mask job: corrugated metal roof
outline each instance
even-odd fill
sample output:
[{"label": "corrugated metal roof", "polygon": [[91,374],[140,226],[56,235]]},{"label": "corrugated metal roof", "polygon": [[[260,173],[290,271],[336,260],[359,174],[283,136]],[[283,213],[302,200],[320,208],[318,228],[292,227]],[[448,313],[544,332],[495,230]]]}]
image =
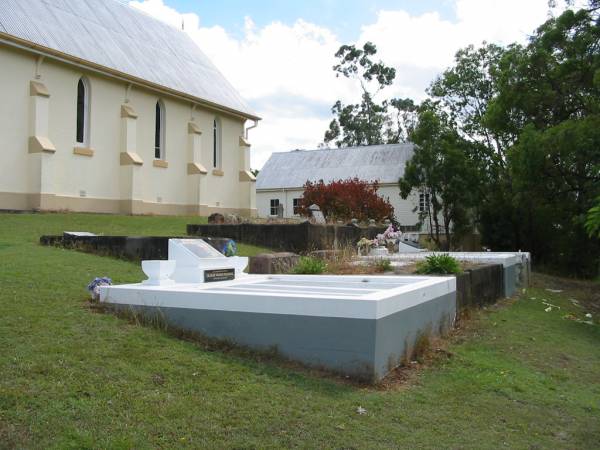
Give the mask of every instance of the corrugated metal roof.
[{"label": "corrugated metal roof", "polygon": [[273,153],[258,175],[256,183],[257,190],[266,189],[301,188],[308,180],[313,182],[321,180],[325,182],[356,177],[365,181],[379,181],[379,183],[397,183],[399,178],[403,176],[406,163],[413,155],[413,144],[409,143],[333,149],[311,150],[301,150],[279,153]]},{"label": "corrugated metal roof", "polygon": [[0,32],[102,66],[196,98],[220,105],[249,117],[257,117],[249,106],[200,49],[186,34],[130,6],[111,0],[0,0]]}]

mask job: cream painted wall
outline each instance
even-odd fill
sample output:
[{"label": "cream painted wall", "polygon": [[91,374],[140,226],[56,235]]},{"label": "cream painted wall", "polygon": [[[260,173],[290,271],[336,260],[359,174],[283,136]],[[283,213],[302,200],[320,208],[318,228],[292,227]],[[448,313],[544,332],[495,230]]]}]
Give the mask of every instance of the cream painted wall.
[{"label": "cream painted wall", "polygon": [[[42,64],[40,81],[44,83],[50,92],[49,127],[49,137],[56,147],[56,153],[52,156],[54,173],[54,194],[69,197],[81,197],[84,190],[86,198],[119,199],[118,170],[119,166],[120,106],[123,102],[125,90],[122,84],[52,61],[46,61]],[[82,75],[88,78],[90,90],[89,147],[94,150],[93,158],[74,154],[73,149],[81,144],[76,143],[76,120],[77,84]]]},{"label": "cream painted wall", "polygon": [[[394,214],[396,218],[402,225],[410,226],[418,224],[418,212],[413,211],[418,204],[418,194],[413,194],[405,200],[400,197],[398,186],[384,185],[379,188],[379,195],[388,199],[394,208]],[[293,199],[302,197],[303,189],[291,189],[287,190],[258,190],[256,194],[257,202],[258,216],[264,218],[271,217],[270,212],[270,199],[279,199],[280,203],[284,205],[284,216],[287,218],[295,217],[292,215],[293,209]]]},{"label": "cream painted wall", "polygon": [[[250,212],[254,183],[239,181],[239,170],[249,170],[244,164],[243,149],[239,140],[244,131],[244,119],[199,106],[192,112],[191,103],[175,97],[165,96],[145,88],[134,86],[129,93],[129,104],[138,115],[136,126],[137,149],[132,149],[140,155],[144,163],[140,168],[141,200],[147,204],[147,212],[161,213],[161,205],[207,207],[211,210],[242,210]],[[56,148],[56,152],[45,157],[51,158],[50,194],[71,199],[97,200],[111,200],[101,208],[117,213],[120,196],[120,140],[122,124],[121,105],[125,103],[127,94],[126,82],[91,72],[79,67],[47,58],[40,66],[40,80],[49,90],[49,127],[48,136]],[[30,113],[29,83],[35,79],[37,57],[29,52],[0,44],[0,93],[3,100],[0,105],[0,148],[3,156],[0,170],[0,209],[7,206],[2,204],[9,194],[40,194],[30,190],[36,185],[28,180],[28,170],[33,158],[28,152]],[[188,123],[192,119],[201,130],[202,163],[208,172],[203,179],[199,205],[190,205],[188,182]],[[82,145],[75,143],[77,82],[82,75],[88,78],[90,89],[90,135],[88,147],[94,152],[92,157],[74,154],[73,148]],[[160,98],[165,106],[166,143],[165,148],[167,168],[153,166],[154,152],[155,104]],[[220,118],[222,132],[222,176],[213,175],[212,153],[213,137],[212,126],[215,115]],[[63,208],[71,208],[74,203],[68,202]],[[56,208],[61,208],[59,199]]]},{"label": "cream painted wall", "polygon": [[3,157],[0,161],[0,192],[28,193],[28,148],[30,97],[29,92],[29,81],[35,76],[35,57],[12,51],[6,51],[0,46],[0,100],[0,142],[0,153]]}]

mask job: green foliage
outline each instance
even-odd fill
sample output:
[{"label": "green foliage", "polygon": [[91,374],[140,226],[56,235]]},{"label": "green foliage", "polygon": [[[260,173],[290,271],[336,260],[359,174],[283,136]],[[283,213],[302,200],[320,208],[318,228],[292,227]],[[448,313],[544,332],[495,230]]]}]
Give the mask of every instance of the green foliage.
[{"label": "green foliage", "polygon": [[[413,158],[407,163],[404,175],[399,181],[400,193],[403,198],[407,198],[415,189],[429,195],[428,211],[423,214],[421,219],[429,222],[430,237],[439,248],[453,248],[463,234],[473,228],[468,210],[474,205],[478,184],[477,173],[474,165],[468,155],[470,144],[461,138],[449,122],[447,116],[433,104],[426,102],[420,107],[418,124],[411,136],[412,140],[416,145]],[[442,232],[450,237],[447,241],[441,236]]]},{"label": "green foliage", "polygon": [[419,274],[436,274],[440,275],[451,274],[459,274],[463,272],[458,261],[453,257],[448,254],[435,254],[433,255],[427,256],[425,260],[418,263],[416,272]]},{"label": "green foliage", "polygon": [[325,134],[324,140],[326,144],[332,142],[338,147],[369,145],[400,142],[406,139],[414,122],[416,108],[411,99],[399,99],[385,100],[381,102],[376,101],[377,94],[386,87],[392,84],[396,75],[395,69],[373,60],[378,50],[374,44],[366,42],[361,50],[353,45],[342,45],[335,55],[339,62],[333,68],[337,76],[358,80],[361,91],[361,102],[356,104],[344,104],[340,101],[336,102],[332,108],[332,112],[335,116]]},{"label": "green foliage", "polygon": [[596,206],[592,207],[588,212],[585,224],[586,229],[590,237],[595,237],[600,238],[600,197],[598,197],[596,201]]},{"label": "green foliage", "polygon": [[483,170],[488,172],[489,176],[497,177],[504,166],[504,157],[507,146],[511,141],[511,137],[502,130],[495,132],[486,126],[486,114],[489,103],[498,93],[498,85],[497,76],[499,63],[504,53],[504,49],[494,44],[484,44],[481,48],[476,48],[472,45],[458,51],[455,57],[455,64],[433,82],[428,91],[432,99],[440,104],[441,108],[448,112],[449,120],[459,134],[473,144],[472,150]]},{"label": "green foliage", "polygon": [[392,264],[390,260],[386,259],[381,259],[376,261],[375,265],[376,265],[378,271],[383,272],[387,272],[392,270]]},{"label": "green foliage", "polygon": [[292,273],[297,274],[307,274],[311,275],[324,273],[327,267],[327,265],[325,261],[321,259],[307,256],[302,256],[297,265],[292,269]]},{"label": "green foliage", "polygon": [[[511,222],[507,226],[512,233],[502,242],[498,242],[500,249],[521,248],[532,251],[538,262],[552,268],[569,271],[580,276],[593,276],[596,272],[600,246],[597,241],[591,241],[585,228],[586,215],[600,192],[600,86],[597,82],[597,76],[600,71],[600,55],[598,51],[600,32],[598,18],[591,7],[577,11],[568,10],[543,24],[526,47],[515,45],[508,48],[498,64],[498,94],[489,104],[486,114],[486,124],[492,132],[515,136],[507,152],[507,168],[500,183],[493,185],[496,191],[504,192],[504,197],[511,200],[504,211]],[[483,202],[484,215],[483,242],[489,245],[489,241],[498,238],[489,232],[489,223],[494,222],[502,211],[492,212],[498,206],[490,202]]]},{"label": "green foliage", "polygon": [[[532,35],[527,45],[514,44],[504,47],[486,43],[478,49],[471,45],[456,53],[454,64],[432,83],[428,91],[430,98],[419,107],[408,101],[397,102],[401,125],[391,127],[390,108],[394,100],[377,104],[380,108],[371,108],[370,97],[346,110],[339,105],[330,135],[339,146],[402,141],[408,137],[417,145],[413,159],[407,165],[404,176],[399,182],[402,197],[406,198],[416,191],[429,195],[430,202],[421,219],[428,222],[431,240],[440,248],[454,248],[462,234],[476,226],[482,237],[482,243],[494,250],[525,250],[534,253],[536,264],[584,277],[596,276],[600,251],[600,240],[594,238],[595,200],[600,193],[600,1],[589,0],[586,6],[576,11],[569,9],[545,22]],[[342,75],[374,80],[365,76],[375,49],[363,54],[348,46],[341,54],[347,59],[336,68]],[[383,81],[388,82],[394,72],[385,71]],[[442,232],[450,237],[447,241],[441,237]],[[378,65],[374,74],[386,66]],[[364,138],[367,133],[377,138]],[[575,2],[567,1],[571,9]],[[403,130],[395,134],[391,130]]]}]

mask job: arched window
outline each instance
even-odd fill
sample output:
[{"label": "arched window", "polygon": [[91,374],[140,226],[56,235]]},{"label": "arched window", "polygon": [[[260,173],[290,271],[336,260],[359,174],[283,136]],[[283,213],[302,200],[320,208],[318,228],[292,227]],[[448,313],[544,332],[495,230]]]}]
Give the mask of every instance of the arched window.
[{"label": "arched window", "polygon": [[221,164],[221,124],[219,119],[215,118],[213,122],[213,168],[220,168]]},{"label": "arched window", "polygon": [[156,104],[155,115],[155,159],[165,159],[165,108],[163,103],[160,99]]},{"label": "arched window", "polygon": [[90,89],[89,82],[86,77],[81,77],[78,82],[77,89],[76,134],[76,143],[84,145],[89,145],[89,133],[90,99]]}]

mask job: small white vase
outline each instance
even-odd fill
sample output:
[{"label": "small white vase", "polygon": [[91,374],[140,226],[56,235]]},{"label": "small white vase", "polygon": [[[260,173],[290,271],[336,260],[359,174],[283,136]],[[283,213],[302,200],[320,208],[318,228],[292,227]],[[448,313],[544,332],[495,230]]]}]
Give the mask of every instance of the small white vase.
[{"label": "small white vase", "polygon": [[369,253],[369,256],[388,256],[389,254],[388,249],[384,247],[373,247]]}]

